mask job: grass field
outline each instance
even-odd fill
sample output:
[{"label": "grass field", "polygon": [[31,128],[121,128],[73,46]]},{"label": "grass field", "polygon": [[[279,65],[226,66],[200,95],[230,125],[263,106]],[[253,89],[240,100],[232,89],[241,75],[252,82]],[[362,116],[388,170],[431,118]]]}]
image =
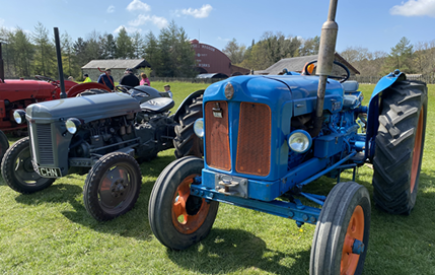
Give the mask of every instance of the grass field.
[{"label": "grass field", "polygon": [[[172,149],[159,154],[158,158],[148,163],[141,164],[142,177],[142,188],[139,199],[134,209],[125,215],[112,221],[101,223],[95,221],[87,213],[82,202],[82,188],[86,177],[73,174],[58,180],[50,188],[31,195],[22,195],[13,191],[0,180],[0,273],[5,274],[296,274],[308,274],[311,242],[315,227],[311,225],[304,225],[300,230],[293,221],[253,211],[222,204],[210,235],[200,243],[185,251],[177,252],[168,250],[157,241],[150,230],[147,213],[149,197],[154,182],[162,169],[174,159]],[[435,84],[429,87],[429,108],[425,150],[416,206],[410,216],[391,216],[376,209],[373,204],[369,248],[365,264],[364,274],[435,274],[435,145]],[[208,87],[206,84],[171,83],[172,90],[177,105],[188,93]],[[372,170],[364,165],[358,172],[357,181],[367,187],[372,196],[373,190],[371,183]],[[327,178],[321,178],[309,186],[325,196],[336,182]],[[375,85],[360,85],[367,102]],[[162,91],[164,83],[155,82],[151,85]],[[352,174],[344,172],[341,180],[349,180]]]}]

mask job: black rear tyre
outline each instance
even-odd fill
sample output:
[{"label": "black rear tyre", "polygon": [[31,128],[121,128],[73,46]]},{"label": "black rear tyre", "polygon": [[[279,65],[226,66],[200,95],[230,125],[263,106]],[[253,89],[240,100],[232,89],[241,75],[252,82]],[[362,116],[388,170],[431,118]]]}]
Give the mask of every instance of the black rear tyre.
[{"label": "black rear tyre", "polygon": [[389,213],[396,214],[409,214],[415,205],[424,146],[427,114],[427,89],[425,83],[414,81],[402,81],[395,84],[384,92],[382,96],[381,110],[379,120],[380,123],[376,140],[375,153],[373,161],[374,171],[373,179],[374,193],[374,200],[377,207]]},{"label": "black rear tyre", "polygon": [[315,231],[311,250],[310,265],[310,275],[351,274],[361,274],[362,272],[368,246],[371,214],[370,197],[368,192],[365,187],[354,182],[343,182],[336,185],[329,193],[320,214]]},{"label": "black rear tyre", "polygon": [[205,238],[209,233],[217,215],[219,203],[214,201],[207,202],[202,198],[190,195],[190,185],[195,184],[194,179],[195,176],[200,176],[204,163],[202,159],[188,156],[174,161],[167,166],[160,174],[153,188],[150,198],[148,210],[149,223],[154,234],[159,241],[168,248],[176,250],[182,250],[191,246]]},{"label": "black rear tyre", "polygon": [[179,119],[179,125],[175,126],[175,130],[176,138],[173,143],[175,148],[175,156],[179,158],[190,155],[198,157],[203,157],[203,143],[202,139],[197,136],[194,132],[193,125],[196,120],[203,117],[202,107],[203,99],[203,94],[197,97],[192,99],[191,103],[185,105],[184,113],[180,114]]},{"label": "black rear tyre", "polygon": [[34,170],[31,162],[30,145],[29,137],[25,137],[12,145],[5,153],[1,166],[2,175],[6,183],[14,190],[20,193],[25,194],[33,193],[44,189],[52,185],[55,179],[44,178],[38,175]]},{"label": "black rear tyre", "polygon": [[0,163],[2,160],[4,155],[9,148],[9,144],[8,140],[6,136],[3,132],[4,131],[0,131]]},{"label": "black rear tyre", "polygon": [[83,191],[85,208],[92,217],[99,221],[106,221],[117,217],[126,213],[133,208],[138,198],[141,186],[141,175],[139,166],[136,160],[129,155],[118,152],[114,152],[106,155],[99,159],[94,165],[90,171],[86,179]]}]

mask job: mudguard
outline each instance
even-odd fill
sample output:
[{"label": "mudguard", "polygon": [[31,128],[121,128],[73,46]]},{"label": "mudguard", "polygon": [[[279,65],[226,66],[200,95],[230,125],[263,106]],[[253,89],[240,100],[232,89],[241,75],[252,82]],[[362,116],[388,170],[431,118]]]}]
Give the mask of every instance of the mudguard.
[{"label": "mudguard", "polygon": [[203,94],[205,90],[199,90],[195,92],[194,92],[184,99],[183,101],[178,108],[173,117],[176,122],[179,122],[179,115],[184,112],[184,106],[190,104],[191,100],[192,99],[197,97]]},{"label": "mudguard", "polygon": [[385,76],[379,80],[373,92],[368,106],[367,131],[366,137],[365,152],[365,159],[369,158],[371,163],[373,158],[375,149],[375,138],[377,134],[379,125],[379,108],[380,103],[379,96],[382,95],[382,92],[391,86],[396,82],[406,80],[406,75],[398,70],[397,70]]}]

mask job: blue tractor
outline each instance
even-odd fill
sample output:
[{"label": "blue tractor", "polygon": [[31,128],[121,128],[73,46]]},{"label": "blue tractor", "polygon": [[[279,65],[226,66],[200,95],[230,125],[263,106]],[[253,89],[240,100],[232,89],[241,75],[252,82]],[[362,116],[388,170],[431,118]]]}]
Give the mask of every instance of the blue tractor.
[{"label": "blue tractor", "polygon": [[[174,250],[183,250],[205,238],[211,229],[221,202],[268,213],[295,220],[299,227],[305,223],[316,225],[311,252],[310,274],[361,274],[368,246],[371,210],[370,196],[366,188],[354,181],[356,168],[366,163],[373,163],[374,203],[381,209],[394,214],[409,214],[415,204],[424,146],[427,111],[427,89],[425,83],[407,80],[404,73],[396,71],[382,78],[376,86],[368,106],[362,106],[363,95],[358,90],[358,82],[348,80],[349,72],[343,64],[336,64],[347,72],[343,75],[333,76],[333,57],[337,32],[335,17],[337,1],[331,0],[328,21],[323,25],[318,64],[315,75],[309,75],[310,63],[305,66],[305,74],[297,75],[291,73],[272,76],[237,76],[211,85],[204,93],[203,118],[193,121],[195,133],[204,140],[204,158],[186,157],[174,161],[162,171],[155,184],[149,201],[149,219],[152,231],[162,244]],[[336,177],[338,182],[326,196],[304,192],[304,187],[322,176]],[[353,169],[353,181],[340,182],[340,173],[346,169]],[[314,207],[301,203],[307,199],[322,207]]]}]

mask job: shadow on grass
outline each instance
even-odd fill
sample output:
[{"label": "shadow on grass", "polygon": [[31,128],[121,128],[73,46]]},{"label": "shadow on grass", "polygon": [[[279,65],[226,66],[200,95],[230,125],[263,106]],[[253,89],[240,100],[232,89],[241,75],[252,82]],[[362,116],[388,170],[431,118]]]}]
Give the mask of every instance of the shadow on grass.
[{"label": "shadow on grass", "polygon": [[[137,202],[132,210],[125,214],[113,220],[104,222],[99,222],[93,219],[87,212],[83,204],[82,187],[72,184],[56,183],[48,188],[37,193],[26,195],[19,195],[16,199],[17,202],[29,205],[37,205],[43,203],[50,203],[57,204],[68,203],[73,207],[74,211],[60,211],[64,216],[71,221],[100,232],[118,235],[125,237],[132,237],[140,239],[146,239],[151,237],[151,230],[148,223],[148,203],[150,194],[154,184],[154,180],[169,163],[174,160],[174,156],[161,156],[149,162],[145,162],[140,165],[142,175],[145,177],[142,181],[141,191]],[[82,180],[84,178],[76,174],[70,174],[68,177]]]},{"label": "shadow on grass", "polygon": [[[268,249],[265,242],[260,238],[246,231],[237,229],[212,229],[210,233],[204,240],[184,251],[177,251],[167,250],[168,256],[171,260],[178,265],[193,271],[210,274],[220,273],[223,274],[236,271],[240,269],[249,272],[258,272],[262,270],[275,274],[307,274],[309,267],[310,250],[295,254],[289,254]],[[280,263],[284,260],[291,263],[286,266]],[[289,269],[288,265],[292,266]]]}]

